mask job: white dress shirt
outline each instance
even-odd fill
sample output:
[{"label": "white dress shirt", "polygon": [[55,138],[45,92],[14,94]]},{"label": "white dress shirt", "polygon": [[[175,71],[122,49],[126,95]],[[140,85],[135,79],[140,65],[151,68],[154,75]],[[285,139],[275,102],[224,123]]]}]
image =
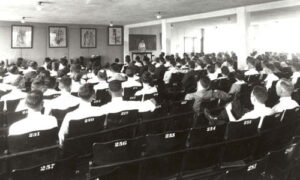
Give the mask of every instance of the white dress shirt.
[{"label": "white dress shirt", "polygon": [[274,81],[278,81],[279,79],[275,74],[271,73],[272,74],[268,74],[265,80],[263,81],[265,81],[265,85],[266,89],[267,89],[271,88]]},{"label": "white dress shirt", "polygon": [[28,115],[25,119],[19,120],[21,121],[16,122],[9,127],[9,135],[19,135],[27,133],[34,131],[45,130],[51,129],[57,127],[57,121],[55,117],[47,115],[43,115],[39,112],[29,110]]},{"label": "white dress shirt", "polygon": [[143,88],[135,93],[135,96],[138,96],[146,94],[152,94],[157,93],[157,88],[155,86],[153,87],[148,84],[143,84]]},{"label": "white dress shirt", "polygon": [[58,91],[54,90],[56,89],[48,89],[42,94],[45,96],[49,96],[57,94],[60,94],[62,92]]},{"label": "white dress shirt", "polygon": [[212,81],[218,78],[218,76],[219,72],[218,74],[216,70],[214,73],[208,73],[207,75],[211,81]]},{"label": "white dress shirt", "polygon": [[68,134],[69,127],[70,121],[74,121],[79,120],[90,117],[96,117],[100,116],[104,114],[101,108],[99,107],[91,106],[91,104],[90,102],[86,102],[82,100],[81,101],[79,107],[75,110],[71,112],[67,113],[62,123],[61,127],[59,131],[59,140],[61,145],[67,133]]},{"label": "white dress shirt", "polygon": [[8,76],[4,77],[3,79],[3,83],[8,84],[13,84],[17,79],[18,78],[21,76],[18,74],[14,74],[8,73]]},{"label": "white dress shirt", "polygon": [[77,92],[75,93],[79,92],[80,87],[82,86],[80,82],[75,82],[77,81],[72,80],[71,88],[71,92]]},{"label": "white dress shirt", "polygon": [[285,110],[291,109],[295,109],[294,108],[299,106],[297,102],[291,99],[293,98],[289,97],[282,97],[279,99],[279,103],[277,104],[272,108],[274,112],[281,112]]},{"label": "white dress shirt", "polygon": [[154,111],[156,107],[154,103],[151,102],[153,101],[148,100],[143,102],[137,101],[125,101],[121,98],[123,97],[116,97],[112,98],[112,101],[100,107],[105,114],[114,113],[115,113],[127,110],[137,110],[140,112]]},{"label": "white dress shirt", "polygon": [[23,92],[19,89],[18,88],[14,88],[11,92],[1,97],[1,100],[4,101],[10,100],[23,99],[27,96],[27,93]]},{"label": "white dress shirt", "polygon": [[108,89],[109,87],[108,83],[105,81],[98,81],[99,83],[94,86],[94,89],[95,91],[104,89]]},{"label": "white dress shirt", "polygon": [[178,69],[174,67],[170,67],[168,71],[165,72],[163,80],[164,80],[165,84],[169,84],[171,78],[173,73],[176,73],[180,71]]},{"label": "white dress shirt", "polygon": [[300,72],[294,72],[291,78],[292,78],[292,82],[294,86],[297,82],[298,80],[299,77],[300,79]]},{"label": "white dress shirt", "polygon": [[243,74],[246,76],[255,75],[259,74],[258,71],[254,68],[252,68],[250,69]]},{"label": "white dress shirt", "polygon": [[122,88],[137,87],[138,85],[138,87],[142,86],[140,82],[136,81],[134,77],[128,77],[127,81],[123,82],[122,83]]}]

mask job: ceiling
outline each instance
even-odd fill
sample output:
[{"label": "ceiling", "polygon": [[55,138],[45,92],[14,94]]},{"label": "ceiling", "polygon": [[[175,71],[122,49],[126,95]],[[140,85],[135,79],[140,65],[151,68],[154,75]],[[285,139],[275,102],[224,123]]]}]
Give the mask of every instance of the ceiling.
[{"label": "ceiling", "polygon": [[167,18],[200,13],[242,6],[275,1],[277,0],[44,0],[49,3],[43,4],[43,8],[40,12],[36,8],[39,0],[0,0],[0,21],[20,21],[23,16],[26,17],[26,22],[52,23],[75,24],[88,24],[107,25],[111,21],[115,24],[122,25],[142,22],[154,20],[157,12],[161,12],[162,18]]}]

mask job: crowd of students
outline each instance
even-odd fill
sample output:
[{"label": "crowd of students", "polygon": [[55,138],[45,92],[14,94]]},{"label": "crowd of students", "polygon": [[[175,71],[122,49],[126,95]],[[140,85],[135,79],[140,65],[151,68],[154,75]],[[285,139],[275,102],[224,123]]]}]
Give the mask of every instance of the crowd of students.
[{"label": "crowd of students", "polygon": [[[15,111],[28,109],[28,117],[10,125],[8,135],[10,136],[22,134],[34,131],[50,129],[57,126],[60,130],[58,136],[61,145],[68,132],[69,122],[89,117],[101,116],[106,114],[136,109],[140,112],[154,111],[158,102],[153,99],[144,101],[128,101],[123,99],[123,89],[133,87],[140,87],[135,96],[158,93],[164,101],[171,102],[168,89],[172,86],[172,76],[179,73],[183,75],[180,81],[181,87],[184,91],[184,100],[193,100],[195,114],[200,113],[201,102],[212,99],[219,99],[228,102],[223,111],[218,117],[211,116],[209,109],[204,109],[204,113],[211,123],[221,120],[238,121],[248,119],[254,119],[297,107],[298,103],[292,99],[292,94],[295,88],[298,88],[298,79],[300,75],[300,60],[295,56],[292,60],[288,60],[286,56],[274,53],[252,54],[247,59],[248,68],[244,71],[237,69],[237,56],[233,53],[205,54],[201,53],[188,55],[184,54],[182,58],[178,55],[166,55],[162,52],[159,57],[152,60],[146,57],[131,60],[130,56],[126,56],[123,64],[118,59],[113,63],[102,66],[94,60],[86,64],[81,59],[69,61],[63,57],[59,62],[46,58],[44,64],[40,66],[34,61],[27,62],[19,58],[17,62],[9,65],[1,64],[0,73],[2,80],[0,84],[1,101],[21,99]],[[248,83],[245,77],[257,75],[262,83],[254,86],[250,98],[254,109],[248,109],[240,105],[239,96],[242,85]],[[95,98],[95,91],[108,89],[112,98],[110,102],[101,106],[92,106],[92,102]],[[64,110],[73,107],[77,108],[66,115],[60,127],[55,117],[51,116],[51,110],[56,109]],[[274,86],[280,101],[271,107],[266,106],[270,89]],[[227,79],[230,86],[225,90],[216,89],[212,88],[213,81]],[[286,78],[278,77],[278,73],[289,74]]]}]

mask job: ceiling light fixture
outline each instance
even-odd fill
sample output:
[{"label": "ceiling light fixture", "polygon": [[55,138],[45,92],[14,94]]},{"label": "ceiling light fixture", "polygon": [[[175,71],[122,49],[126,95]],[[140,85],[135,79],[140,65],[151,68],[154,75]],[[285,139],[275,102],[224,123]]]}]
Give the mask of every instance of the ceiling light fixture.
[{"label": "ceiling light fixture", "polygon": [[25,20],[25,17],[22,17],[21,22],[23,25],[26,21]]},{"label": "ceiling light fixture", "polygon": [[111,21],[109,25],[111,28],[113,26],[113,22]]},{"label": "ceiling light fixture", "polygon": [[43,9],[43,5],[44,3],[40,1],[39,1],[36,7],[37,10],[40,11]]},{"label": "ceiling light fixture", "polygon": [[156,16],[157,19],[161,19],[161,17],[162,17],[160,12],[158,12]]}]

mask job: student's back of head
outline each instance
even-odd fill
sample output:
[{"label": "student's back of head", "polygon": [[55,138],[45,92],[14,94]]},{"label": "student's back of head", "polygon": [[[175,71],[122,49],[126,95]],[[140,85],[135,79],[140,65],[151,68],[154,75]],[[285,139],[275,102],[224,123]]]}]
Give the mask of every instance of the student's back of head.
[{"label": "student's back of head", "polygon": [[71,87],[72,81],[70,77],[65,76],[61,78],[59,82],[59,89],[68,91],[69,92],[71,91]]},{"label": "student's back of head", "polygon": [[8,72],[10,72],[12,74],[18,74],[19,73],[18,68],[16,65],[13,65],[8,68]]},{"label": "student's back of head", "polygon": [[114,81],[109,82],[109,89],[112,96],[113,97],[122,97],[122,86],[121,81],[117,80],[112,80]]},{"label": "student's back of head", "polygon": [[54,89],[56,84],[56,80],[55,77],[47,77],[44,79],[45,85],[48,89]]},{"label": "student's back of head", "polygon": [[92,99],[94,98],[95,92],[93,88],[92,84],[90,84],[88,83],[83,85],[79,88],[78,95],[82,100],[86,101],[91,102]]},{"label": "student's back of head", "polygon": [[129,66],[126,70],[125,72],[128,77],[133,77],[134,75],[134,71],[133,67]]},{"label": "student's back of head", "polygon": [[147,84],[151,84],[152,82],[152,78],[150,73],[148,72],[144,72],[142,75],[142,79],[141,77],[142,83]]},{"label": "student's back of head", "polygon": [[208,89],[210,86],[211,81],[208,76],[202,76],[204,77],[200,78],[200,82],[201,86],[205,89]]},{"label": "student's back of head", "polygon": [[98,79],[104,81],[108,80],[107,79],[107,75],[105,70],[99,70],[97,74]]},{"label": "student's back of head", "polygon": [[294,89],[294,87],[292,83],[292,82],[287,79],[283,78],[284,79],[281,79],[277,82],[276,87],[276,92],[279,97],[290,97]]},{"label": "student's back of head", "polygon": [[42,92],[42,93],[46,91],[47,89],[46,84],[45,86],[44,78],[40,76],[37,76],[33,81],[31,84],[31,89],[32,91],[37,90]]},{"label": "student's back of head", "polygon": [[[255,86],[253,89],[251,97],[251,101],[252,103],[256,103],[257,102],[261,104],[265,104],[266,100],[267,102],[268,96],[268,92],[266,88],[262,86]],[[254,96],[255,98],[255,99],[253,98]]]},{"label": "student's back of head", "polygon": [[43,107],[43,95],[42,91],[36,90],[32,90],[34,91],[29,92],[26,98],[25,103],[27,107],[35,111],[41,111]]},{"label": "student's back of head", "polygon": [[221,69],[222,74],[226,76],[230,76],[229,75],[230,72],[228,67],[227,66],[223,66]]}]

